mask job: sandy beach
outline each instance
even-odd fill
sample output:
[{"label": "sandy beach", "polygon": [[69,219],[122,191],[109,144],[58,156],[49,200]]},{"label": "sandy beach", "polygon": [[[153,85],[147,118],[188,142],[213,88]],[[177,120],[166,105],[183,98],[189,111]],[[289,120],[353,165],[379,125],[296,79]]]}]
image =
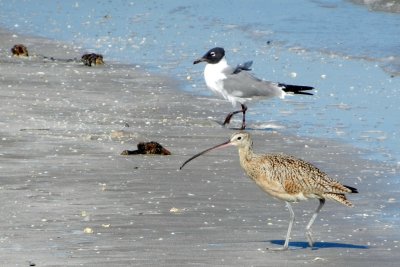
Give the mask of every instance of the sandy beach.
[{"label": "sandy beach", "polygon": [[[0,266],[304,266],[397,266],[400,259],[399,204],[398,167],[362,159],[363,153],[348,145],[326,140],[285,135],[276,130],[251,130],[257,152],[281,152],[291,154],[311,162],[342,183],[358,188],[360,193],[349,196],[355,207],[349,208],[328,201],[313,227],[316,244],[314,249],[308,249],[304,231],[307,221],[317,206],[316,200],[293,204],[297,218],[290,243],[292,250],[285,252],[271,252],[264,248],[282,245],[288,224],[288,213],[283,203],[266,195],[246,177],[239,165],[237,151],[233,148],[213,152],[190,163],[185,169],[178,171],[182,162],[197,152],[226,140],[235,130],[219,126],[214,120],[221,120],[231,104],[211,97],[200,97],[180,92],[180,85],[170,77],[158,76],[143,69],[138,65],[124,65],[106,61],[104,66],[88,67],[79,62],[64,60],[79,58],[84,50],[51,40],[17,35],[0,30],[0,134],[1,138],[0,187]],[[172,152],[172,156],[120,156],[122,150],[135,148],[140,141],[157,141]],[[11,57],[10,48],[17,43],[24,43],[32,54],[30,58]],[[42,55],[59,60],[43,59]]]}]

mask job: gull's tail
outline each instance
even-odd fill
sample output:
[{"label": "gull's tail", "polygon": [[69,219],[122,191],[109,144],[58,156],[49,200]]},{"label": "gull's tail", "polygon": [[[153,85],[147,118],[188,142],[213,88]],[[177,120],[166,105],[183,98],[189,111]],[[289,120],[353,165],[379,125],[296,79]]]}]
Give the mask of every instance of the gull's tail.
[{"label": "gull's tail", "polygon": [[283,88],[281,89],[287,93],[299,94],[308,95],[313,95],[313,93],[307,92],[303,92],[306,91],[313,90],[314,88],[315,87],[306,86],[292,85],[284,84],[280,83],[279,86]]}]

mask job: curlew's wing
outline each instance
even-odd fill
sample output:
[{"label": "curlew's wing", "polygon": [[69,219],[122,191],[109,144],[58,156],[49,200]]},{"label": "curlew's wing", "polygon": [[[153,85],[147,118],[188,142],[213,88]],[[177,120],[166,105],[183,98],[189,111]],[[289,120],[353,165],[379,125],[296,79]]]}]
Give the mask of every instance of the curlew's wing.
[{"label": "curlew's wing", "polygon": [[331,178],[325,173],[310,163],[292,156],[280,154],[269,155],[268,160],[273,166],[273,171],[286,191],[293,194],[302,192],[306,194],[308,193],[313,194],[319,194],[323,195],[328,193],[337,194],[352,193],[352,189],[343,185],[337,181]]}]

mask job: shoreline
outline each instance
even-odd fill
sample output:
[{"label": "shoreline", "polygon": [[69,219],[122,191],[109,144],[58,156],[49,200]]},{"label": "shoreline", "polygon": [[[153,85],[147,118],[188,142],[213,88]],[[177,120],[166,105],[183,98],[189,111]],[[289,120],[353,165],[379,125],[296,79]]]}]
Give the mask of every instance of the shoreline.
[{"label": "shoreline", "polygon": [[[185,266],[190,264],[227,266],[274,265],[286,264],[300,266],[313,264],[359,266],[376,263],[395,266],[400,257],[398,252],[399,232],[396,190],[392,186],[399,184],[392,177],[399,172],[399,167],[361,159],[350,145],[316,138],[285,135],[277,131],[251,130],[255,144],[255,150],[259,152],[284,152],[310,161],[339,181],[359,189],[361,194],[349,196],[357,208],[347,209],[333,203],[325,206],[314,228],[318,250],[302,249],[306,241],[303,231],[306,222],[317,205],[312,201],[294,205],[297,221],[293,230],[292,245],[300,249],[285,253],[271,253],[263,249],[283,240],[288,221],[284,204],[265,195],[245,176],[238,163],[237,152],[232,149],[222,150],[200,158],[181,171],[176,171],[183,161],[197,152],[227,139],[234,131],[222,127],[213,120],[222,118],[231,105],[222,101],[193,96],[178,89],[175,81],[131,66],[105,62],[104,66],[90,67],[74,62],[43,61],[39,58],[24,59],[5,56],[14,43],[24,43],[32,53],[60,58],[64,55],[80,58],[81,50],[56,41],[21,35],[13,39],[12,33],[0,30],[0,44],[1,96],[4,102],[0,123],[2,138],[0,199],[3,204],[0,210],[2,221],[0,231],[0,261],[7,266],[27,266],[32,263],[38,266],[109,266],[146,265]],[[134,148],[139,141],[157,141],[172,152],[172,156],[119,156],[121,150]],[[213,110],[205,109],[214,103]],[[84,233],[89,227],[93,233]]]}]

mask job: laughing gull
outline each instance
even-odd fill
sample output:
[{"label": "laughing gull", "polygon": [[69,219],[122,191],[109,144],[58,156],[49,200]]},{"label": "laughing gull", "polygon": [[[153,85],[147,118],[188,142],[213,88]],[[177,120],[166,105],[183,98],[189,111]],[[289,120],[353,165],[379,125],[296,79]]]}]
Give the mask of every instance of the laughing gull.
[{"label": "laughing gull", "polygon": [[231,102],[233,106],[236,106],[238,102],[241,106],[241,110],[235,111],[228,114],[223,124],[224,125],[229,123],[233,115],[239,113],[243,113],[243,117],[241,129],[245,129],[245,115],[247,107],[244,103],[249,100],[257,98],[267,98],[278,97],[283,98],[288,94],[293,94],[312,95],[312,93],[304,92],[315,88],[308,86],[291,85],[262,80],[249,73],[253,61],[249,61],[239,65],[235,68],[228,65],[225,56],[225,50],[220,47],[215,47],[207,52],[204,56],[194,61],[193,64],[203,62],[207,63],[204,70],[204,76],[207,87],[227,100]]}]

